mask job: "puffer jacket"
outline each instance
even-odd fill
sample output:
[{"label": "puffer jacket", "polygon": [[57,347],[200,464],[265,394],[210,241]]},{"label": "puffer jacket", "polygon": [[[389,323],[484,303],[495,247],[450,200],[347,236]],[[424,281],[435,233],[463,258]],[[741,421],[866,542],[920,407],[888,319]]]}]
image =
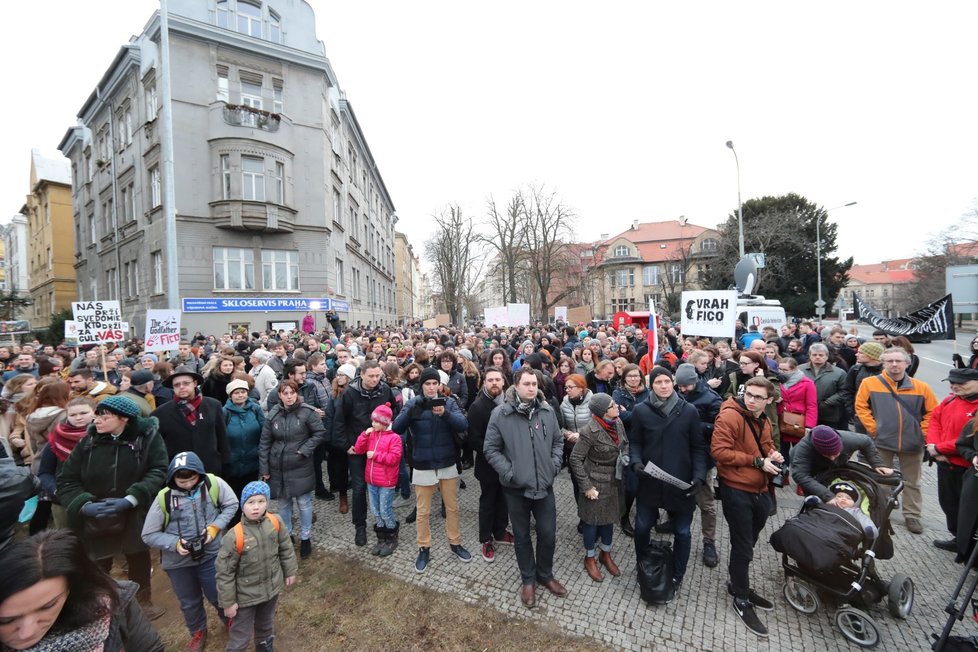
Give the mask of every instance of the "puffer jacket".
[{"label": "puffer jacket", "polygon": [[391,430],[377,431],[372,428],[360,434],[354,447],[356,454],[365,454],[369,451],[374,451],[374,456],[367,459],[365,473],[366,483],[374,487],[391,488],[397,486],[402,450],[401,437]]},{"label": "puffer jacket", "polygon": [[560,404],[559,421],[563,431],[577,432],[591,421],[592,415],[589,408],[589,402],[593,395],[590,390],[586,390],[579,404],[575,405],[571,402],[569,396],[565,396],[563,400]]},{"label": "puffer jacket", "polygon": [[951,395],[943,400],[934,411],[930,420],[927,431],[927,444],[932,444],[936,446],[938,453],[945,456],[950,465],[966,468],[970,466],[970,462],[962,457],[957,451],[957,441],[965,426],[978,412],[978,396],[962,397]]},{"label": "puffer jacket", "polygon": [[238,478],[249,477],[257,477],[259,468],[259,445],[262,431],[265,421],[265,415],[256,401],[249,398],[243,406],[236,406],[229,398],[224,405],[223,409],[226,426],[228,443],[230,451],[230,459],[228,477]]},{"label": "puffer jacket", "polygon": [[436,417],[422,394],[411,399],[398,414],[392,425],[392,430],[399,434],[406,434],[413,468],[425,470],[440,469],[455,465],[456,461],[456,447],[454,433],[468,430],[468,421],[453,397],[446,397],[445,412],[441,417]]},{"label": "puffer jacket", "polygon": [[239,608],[256,606],[268,601],[279,594],[285,586],[285,578],[296,576],[298,569],[294,547],[285,524],[277,517],[280,526],[277,530],[266,514],[261,519],[254,521],[243,517],[240,523],[243,529],[243,548],[241,554],[237,553],[235,528],[230,529],[222,541],[216,564],[216,578],[219,604],[222,608],[237,604]]},{"label": "puffer jacket", "polygon": [[[769,456],[777,450],[771,436],[771,423],[764,411],[758,419],[745,408],[743,400],[730,397],[722,404],[715,425],[712,441],[711,452],[717,466],[717,472],[723,483],[735,489],[755,494],[767,492],[770,476],[764,471],[753,466],[755,458]],[[748,422],[753,426],[754,430],[758,433],[761,445],[760,450]]]},{"label": "puffer jacket", "polygon": [[297,401],[290,409],[280,404],[271,410],[264,424],[259,445],[259,475],[269,476],[268,483],[271,489],[272,498],[292,498],[311,492],[315,489],[315,479],[313,461],[314,450],[325,438],[325,431],[322,421],[312,407]]},{"label": "puffer jacket", "polygon": [[109,634],[103,646],[103,652],[124,652],[128,650],[141,650],[147,652],[164,652],[164,645],[158,634],[145,616],[136,597],[140,586],[132,581],[116,580],[118,587],[119,605],[111,616]]},{"label": "puffer jacket", "polygon": [[[141,537],[148,546],[162,551],[161,567],[165,570],[176,568],[196,566],[217,556],[220,546],[221,534],[238,510],[238,499],[231,487],[221,477],[213,476],[213,481],[218,485],[217,506],[212,500],[210,493],[212,477],[206,475],[202,465],[188,464],[185,468],[196,471],[200,474],[200,483],[190,492],[178,488],[172,477],[178,468],[172,460],[168,471],[167,486],[159,492],[150,507],[143,525]],[[180,555],[175,548],[180,539],[188,540],[203,532],[209,526],[214,526],[219,534],[205,546],[203,559],[195,560],[189,555]],[[169,520],[166,524],[161,502],[168,503]]]},{"label": "puffer jacket", "polygon": [[[859,421],[880,449],[901,452],[917,452],[923,449],[929,421],[939,403],[928,385],[907,375],[899,382],[894,381],[885,371],[880,375],[867,378],[860,384],[855,403],[856,414]],[[898,404],[895,394],[909,408],[909,412]]]},{"label": "puffer jacket", "polygon": [[524,496],[534,500],[544,498],[550,492],[554,479],[562,466],[563,440],[555,412],[539,390],[533,405],[527,415],[517,410],[520,403],[514,387],[507,389],[505,402],[495,409],[490,417],[485,439],[484,452],[486,459],[499,475],[501,486],[522,490]]}]

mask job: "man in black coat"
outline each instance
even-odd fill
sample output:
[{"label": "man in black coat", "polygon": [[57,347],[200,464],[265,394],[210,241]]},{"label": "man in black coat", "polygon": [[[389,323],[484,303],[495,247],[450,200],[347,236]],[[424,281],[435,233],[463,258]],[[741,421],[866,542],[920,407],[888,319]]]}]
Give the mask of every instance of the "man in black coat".
[{"label": "man in black coat", "polygon": [[[639,478],[634,541],[637,555],[641,555],[649,543],[651,531],[658,519],[658,508],[665,508],[674,526],[674,581],[677,593],[685,573],[691,548],[691,523],[696,504],[694,496],[696,492],[704,490],[708,461],[708,454],[698,411],[675,391],[673,376],[663,367],[654,367],[649,374],[652,390],[647,401],[637,405],[632,414],[630,437],[630,461]],[[670,475],[693,486],[689,489],[682,489],[655,478],[645,472],[644,467],[650,461]]]},{"label": "man in black coat", "polygon": [[505,376],[501,369],[494,367],[486,368],[483,387],[477,394],[468,411],[469,430],[468,435],[472,447],[475,452],[474,474],[480,485],[479,512],[479,538],[483,558],[488,564],[495,560],[495,543],[513,545],[513,535],[507,531],[508,517],[508,508],[498,474],[486,460],[483,451],[486,431],[492,411],[504,402]]},{"label": "man in black coat", "polygon": [[[390,406],[395,417],[398,410],[395,396],[389,386],[382,379],[382,371],[377,360],[365,361],[360,370],[360,376],[352,381],[347,388],[334,403],[335,409],[333,428],[333,442],[335,447],[346,447],[349,476],[349,485],[352,490],[352,519],[355,526],[355,545],[366,546],[366,522],[367,506],[365,474],[367,456],[354,454],[354,445],[359,435],[371,426],[371,414],[376,407],[385,404]],[[346,488],[340,488],[341,506],[346,502]]]},{"label": "man in black coat", "polygon": [[191,450],[198,455],[208,473],[223,475],[223,467],[230,462],[230,451],[226,430],[226,423],[221,403],[215,399],[203,396],[200,389],[203,380],[202,376],[189,367],[180,366],[162,384],[172,390],[174,398],[156,409],[152,414],[159,420],[159,430],[167,448],[168,457],[172,460],[177,453]]}]

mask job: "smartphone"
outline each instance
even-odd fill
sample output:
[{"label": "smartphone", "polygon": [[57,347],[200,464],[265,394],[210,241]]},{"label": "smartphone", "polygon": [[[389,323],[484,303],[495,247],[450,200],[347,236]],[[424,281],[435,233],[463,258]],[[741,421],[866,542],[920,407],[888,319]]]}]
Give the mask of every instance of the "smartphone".
[{"label": "smartphone", "polygon": [[437,397],[432,399],[431,400],[431,407],[444,407],[446,403],[445,397]]}]

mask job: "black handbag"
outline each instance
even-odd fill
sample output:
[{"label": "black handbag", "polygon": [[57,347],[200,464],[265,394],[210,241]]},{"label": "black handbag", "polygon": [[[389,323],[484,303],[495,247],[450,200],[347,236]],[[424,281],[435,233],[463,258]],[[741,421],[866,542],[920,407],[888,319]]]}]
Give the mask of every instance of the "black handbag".
[{"label": "black handbag", "polygon": [[128,516],[128,511],[126,512],[119,512],[93,517],[83,516],[84,531],[85,537],[96,537],[117,536],[122,534],[126,528]]},{"label": "black handbag", "polygon": [[652,540],[638,557],[637,570],[641,598],[645,601],[652,604],[665,604],[674,598],[675,586],[673,581],[674,569],[674,556],[671,544],[657,540]]}]

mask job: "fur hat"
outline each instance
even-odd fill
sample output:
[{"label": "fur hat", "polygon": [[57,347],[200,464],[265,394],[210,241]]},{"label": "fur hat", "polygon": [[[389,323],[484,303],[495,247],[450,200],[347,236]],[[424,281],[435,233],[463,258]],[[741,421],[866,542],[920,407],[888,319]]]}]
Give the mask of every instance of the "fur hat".
[{"label": "fur hat", "polygon": [[840,454],[843,449],[843,444],[840,435],[833,428],[823,425],[819,425],[811,430],[811,438],[813,446],[817,452],[826,457],[832,457]]},{"label": "fur hat", "polygon": [[872,341],[871,342],[867,342],[861,345],[858,350],[861,353],[874,360],[879,361],[885,350],[882,344]]},{"label": "fur hat", "polygon": [[390,425],[393,417],[391,407],[386,403],[375,408],[370,416],[371,420],[382,424],[386,426]]},{"label": "fur hat", "polygon": [[588,406],[592,414],[598,417],[603,418],[613,403],[612,397],[603,393],[594,393],[589,401]]},{"label": "fur hat", "polygon": [[109,396],[101,401],[97,406],[97,411],[102,409],[107,410],[119,416],[127,418],[131,420],[138,418],[141,413],[137,404],[130,399],[122,395],[117,394]]}]

